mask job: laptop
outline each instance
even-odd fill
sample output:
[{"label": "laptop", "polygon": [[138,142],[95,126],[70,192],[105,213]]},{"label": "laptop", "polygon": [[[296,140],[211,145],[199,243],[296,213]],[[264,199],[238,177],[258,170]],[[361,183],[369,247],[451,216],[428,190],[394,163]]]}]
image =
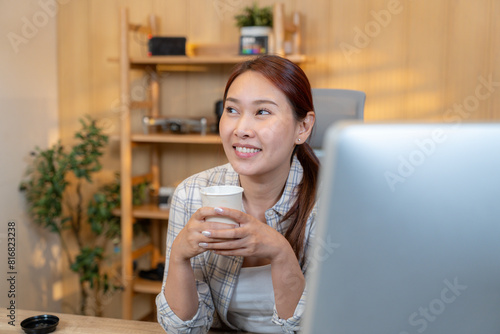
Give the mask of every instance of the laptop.
[{"label": "laptop", "polygon": [[457,124],[373,124],[339,123],[329,128],[325,140],[325,154],[320,173],[319,208],[315,241],[311,251],[312,264],[307,276],[308,299],[301,333],[362,334],[447,334],[500,334],[500,123]]}]

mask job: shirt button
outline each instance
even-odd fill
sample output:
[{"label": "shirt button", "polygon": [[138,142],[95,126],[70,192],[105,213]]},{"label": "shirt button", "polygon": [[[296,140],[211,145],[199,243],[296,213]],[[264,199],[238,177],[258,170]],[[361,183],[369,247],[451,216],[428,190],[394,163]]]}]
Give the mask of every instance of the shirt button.
[{"label": "shirt button", "polygon": [[267,217],[271,217],[273,215],[272,211],[266,211],[266,215]]}]

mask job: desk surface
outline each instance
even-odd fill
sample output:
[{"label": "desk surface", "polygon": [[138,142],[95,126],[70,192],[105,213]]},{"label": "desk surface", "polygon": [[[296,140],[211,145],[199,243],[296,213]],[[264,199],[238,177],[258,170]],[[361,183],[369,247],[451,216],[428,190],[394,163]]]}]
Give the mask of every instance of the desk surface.
[{"label": "desk surface", "polygon": [[[85,334],[94,333],[119,334],[148,333],[165,334],[164,330],[158,323],[154,322],[116,319],[112,318],[105,318],[48,312],[50,314],[59,317],[59,323],[54,334]],[[20,334],[24,333],[20,325],[21,321],[29,317],[44,314],[44,312],[22,310],[16,309],[15,326],[8,325],[10,319],[3,315],[0,324],[0,333],[15,333]],[[217,331],[210,331],[209,334],[228,334],[231,332]]]}]

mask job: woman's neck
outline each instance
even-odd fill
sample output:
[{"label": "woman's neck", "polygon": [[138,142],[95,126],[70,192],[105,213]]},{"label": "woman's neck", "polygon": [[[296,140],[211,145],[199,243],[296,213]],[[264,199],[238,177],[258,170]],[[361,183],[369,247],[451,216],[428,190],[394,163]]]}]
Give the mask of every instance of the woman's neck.
[{"label": "woman's neck", "polygon": [[257,178],[240,175],[240,184],[245,189],[243,195],[243,201],[246,212],[264,222],[265,222],[265,211],[275,205],[281,196],[288,177],[288,172],[279,177],[267,178]]}]

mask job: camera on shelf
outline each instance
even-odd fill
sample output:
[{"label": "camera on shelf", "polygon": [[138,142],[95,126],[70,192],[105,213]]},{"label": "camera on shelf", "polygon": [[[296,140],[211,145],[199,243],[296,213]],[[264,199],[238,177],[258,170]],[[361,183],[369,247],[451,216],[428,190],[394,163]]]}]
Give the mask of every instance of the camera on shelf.
[{"label": "camera on shelf", "polygon": [[151,133],[151,130],[160,128],[164,132],[169,132],[178,134],[195,133],[199,133],[206,136],[208,127],[208,122],[206,118],[182,118],[160,117],[144,116],[142,121],[143,125],[143,131],[145,135]]},{"label": "camera on shelf", "polygon": [[161,209],[169,209],[170,207],[171,200],[175,189],[174,187],[160,187],[158,193],[158,207]]}]

